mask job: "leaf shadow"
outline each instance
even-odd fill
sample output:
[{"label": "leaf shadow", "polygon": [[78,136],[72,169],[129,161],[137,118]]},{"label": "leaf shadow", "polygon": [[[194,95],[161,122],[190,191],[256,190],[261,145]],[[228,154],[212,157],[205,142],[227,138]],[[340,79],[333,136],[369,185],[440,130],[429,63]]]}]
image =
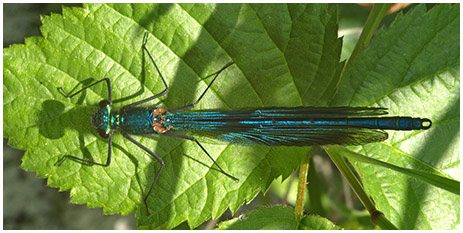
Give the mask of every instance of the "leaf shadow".
[{"label": "leaf shadow", "polygon": [[[79,150],[83,153],[83,158],[92,160],[91,154],[85,146],[84,137],[90,134],[97,136],[90,125],[90,116],[96,108],[91,106],[74,108],[64,113],[65,108],[63,103],[55,100],[47,100],[42,103],[42,109],[39,113],[36,124],[39,128],[39,132],[42,136],[51,140],[58,140],[65,136],[64,132],[69,129],[78,132]],[[62,157],[57,160],[58,162]]]},{"label": "leaf shadow", "polygon": [[45,122],[49,122],[52,117],[54,116],[58,116],[62,114],[64,110],[64,104],[58,101],[52,100],[47,100],[42,103],[42,109],[39,113],[36,123],[39,127],[39,133],[43,136],[47,138],[52,140],[60,138],[64,136],[64,128],[60,127],[45,127],[48,125],[43,123]]},{"label": "leaf shadow", "polygon": [[[58,139],[64,136],[64,132],[66,127],[76,128],[71,126],[76,124],[66,124],[70,121],[58,121],[62,116],[69,117],[69,113],[71,115],[76,114],[77,111],[71,109],[68,113],[64,113],[65,107],[63,103],[59,101],[55,100],[45,100],[42,104],[41,109],[38,113],[37,119],[35,123],[39,128],[39,133],[44,137],[49,139],[54,140]],[[89,78],[76,85],[69,93],[74,93],[76,89],[80,86],[85,86],[92,82],[93,79]],[[81,104],[85,98],[86,91],[84,90],[77,101],[77,104]],[[58,92],[59,92],[63,95],[65,95],[60,88],[57,88]],[[57,127],[64,123],[64,127]]]}]

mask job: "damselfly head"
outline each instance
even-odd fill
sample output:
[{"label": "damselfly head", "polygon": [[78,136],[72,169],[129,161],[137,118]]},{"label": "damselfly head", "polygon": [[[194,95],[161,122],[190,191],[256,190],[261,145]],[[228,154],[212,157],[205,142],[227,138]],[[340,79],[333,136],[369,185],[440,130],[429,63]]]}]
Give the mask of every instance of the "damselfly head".
[{"label": "damselfly head", "polygon": [[100,107],[97,111],[93,113],[91,121],[93,127],[97,129],[98,135],[100,137],[104,139],[108,138],[109,136],[110,130],[111,132],[109,121],[111,109],[111,104],[106,99],[106,102],[102,101],[100,102],[99,107]]},{"label": "damselfly head", "polygon": [[108,108],[106,107],[111,106],[111,102],[110,101],[105,99],[105,100],[100,101],[98,105],[100,109],[103,108]]},{"label": "damselfly head", "polygon": [[109,138],[110,134],[110,131],[109,131],[102,129],[97,129],[98,135],[101,139],[105,139]]}]

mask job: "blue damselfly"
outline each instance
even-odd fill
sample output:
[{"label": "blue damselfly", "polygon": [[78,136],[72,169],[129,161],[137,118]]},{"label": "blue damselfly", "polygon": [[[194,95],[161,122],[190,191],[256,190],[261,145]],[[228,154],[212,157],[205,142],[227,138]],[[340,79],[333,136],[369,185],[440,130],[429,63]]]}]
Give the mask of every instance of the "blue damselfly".
[{"label": "blue damselfly", "polygon": [[239,179],[224,171],[200,143],[196,138],[178,133],[182,131],[186,131],[229,143],[241,145],[295,146],[327,145],[331,144],[350,145],[359,145],[386,140],[389,135],[383,130],[413,130],[428,129],[431,125],[431,121],[425,118],[399,117],[400,116],[384,117],[380,116],[387,114],[387,108],[351,107],[301,107],[287,108],[281,107],[228,110],[204,110],[196,111],[192,110],[199,102],[223,70],[234,64],[230,62],[217,72],[212,80],[195,103],[186,106],[168,109],[153,107],[139,107],[143,104],[165,95],[168,91],[168,86],[153,58],[146,47],[148,34],[146,33],[143,40],[143,49],[147,52],[165,87],[163,91],[151,97],[127,105],[118,110],[113,109],[111,82],[109,78],[102,79],[72,94],[68,94],[60,87],[65,96],[70,98],[95,85],[105,82],[108,90],[108,98],[99,102],[99,109],[92,115],[92,126],[97,129],[99,137],[108,140],[108,153],[106,163],[98,163],[69,155],[64,156],[57,164],[61,165],[67,158],[80,162],[107,167],[111,162],[113,133],[118,130],[127,139],[145,151],[160,163],[161,167],[157,172],[144,199],[144,203],[149,214],[147,200],[164,166],[162,158],[134,139],[129,135],[158,134],[194,141],[214,163],[223,174],[237,181]]}]

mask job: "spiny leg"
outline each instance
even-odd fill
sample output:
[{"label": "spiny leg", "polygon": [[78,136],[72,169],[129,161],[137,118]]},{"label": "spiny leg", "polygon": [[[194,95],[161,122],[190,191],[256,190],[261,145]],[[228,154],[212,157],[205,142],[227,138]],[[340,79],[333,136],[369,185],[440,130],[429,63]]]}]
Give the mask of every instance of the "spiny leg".
[{"label": "spiny leg", "polygon": [[146,47],[147,40],[148,36],[148,32],[144,33],[143,44],[142,46],[149,56],[149,57],[158,73],[165,87],[165,89],[159,93],[155,95],[139,101],[129,104],[123,107],[124,108],[130,107],[145,103],[165,95],[168,93],[168,86],[166,82],[154,60],[152,56]]},{"label": "spiny leg", "polygon": [[96,85],[101,82],[106,81],[108,92],[108,99],[111,104],[112,104],[112,92],[111,83],[109,78],[105,78],[87,86],[76,92],[72,94],[67,93],[62,87],[59,87],[58,90],[62,92],[62,94],[66,97],[71,98],[85,90]]},{"label": "spiny leg", "polygon": [[92,165],[96,165],[100,166],[107,167],[109,166],[111,162],[112,148],[112,144],[113,132],[110,132],[108,135],[108,153],[107,160],[105,164],[99,163],[89,160],[87,160],[70,155],[67,155],[65,156],[61,159],[62,160],[57,162],[57,166],[61,166],[67,159],[70,159],[84,163],[86,163]]},{"label": "spiny leg", "polygon": [[187,110],[194,108],[199,102],[203,97],[207,91],[217,78],[220,74],[223,71],[230,66],[234,64],[235,63],[231,62],[229,63],[219,70],[211,82],[204,91],[195,103],[185,106],[181,107],[168,109],[169,112],[171,112]]},{"label": "spiny leg", "polygon": [[161,165],[160,169],[158,170],[149,190],[144,199],[144,202],[148,215],[150,215],[148,207],[147,200],[152,191],[153,188],[164,166],[164,162],[161,157],[160,157],[143,145],[134,139],[130,136],[126,134],[123,134],[123,136],[136,145],[145,151],[158,161]]},{"label": "spiny leg", "polygon": [[187,140],[194,141],[206,154],[213,162],[219,169],[223,174],[236,181],[239,181],[239,179],[229,174],[222,169],[218,164],[210,155],[205,149],[199,142],[198,140],[193,137],[188,136],[184,135],[175,134],[168,132],[167,132],[162,135],[185,139]]}]

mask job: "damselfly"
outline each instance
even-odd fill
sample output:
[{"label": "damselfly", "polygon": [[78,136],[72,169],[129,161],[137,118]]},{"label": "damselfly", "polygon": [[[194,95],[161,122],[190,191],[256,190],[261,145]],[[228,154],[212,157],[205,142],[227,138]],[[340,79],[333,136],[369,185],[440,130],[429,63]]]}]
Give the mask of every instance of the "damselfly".
[{"label": "damselfly", "polygon": [[84,163],[106,167],[110,165],[112,152],[112,139],[115,131],[121,132],[124,137],[145,151],[161,164],[144,199],[144,203],[149,214],[147,200],[164,166],[164,161],[152,151],[132,138],[130,135],[159,134],[194,141],[219,169],[221,173],[237,181],[239,179],[224,171],[197,140],[193,137],[176,133],[180,131],[186,131],[229,143],[241,145],[294,146],[303,146],[337,144],[346,145],[359,145],[386,140],[389,135],[383,130],[411,130],[428,129],[431,125],[431,121],[425,118],[399,117],[377,117],[387,114],[387,108],[348,107],[300,107],[290,108],[276,107],[270,108],[227,110],[210,110],[190,111],[196,106],[219,75],[233,63],[228,64],[218,71],[196,102],[186,106],[168,109],[151,107],[138,106],[165,95],[168,91],[168,86],[153,58],[146,47],[148,34],[144,34],[143,47],[157,71],[165,87],[163,91],[151,97],[127,105],[118,110],[112,109],[112,92],[110,78],[104,78],[72,94],[68,94],[60,87],[65,96],[70,98],[99,83],[106,82],[108,91],[108,99],[99,102],[99,108],[92,116],[92,126],[97,129],[99,136],[104,139],[108,139],[108,153],[106,163],[98,163],[69,155],[64,156],[58,165],[62,164],[68,158]]}]

